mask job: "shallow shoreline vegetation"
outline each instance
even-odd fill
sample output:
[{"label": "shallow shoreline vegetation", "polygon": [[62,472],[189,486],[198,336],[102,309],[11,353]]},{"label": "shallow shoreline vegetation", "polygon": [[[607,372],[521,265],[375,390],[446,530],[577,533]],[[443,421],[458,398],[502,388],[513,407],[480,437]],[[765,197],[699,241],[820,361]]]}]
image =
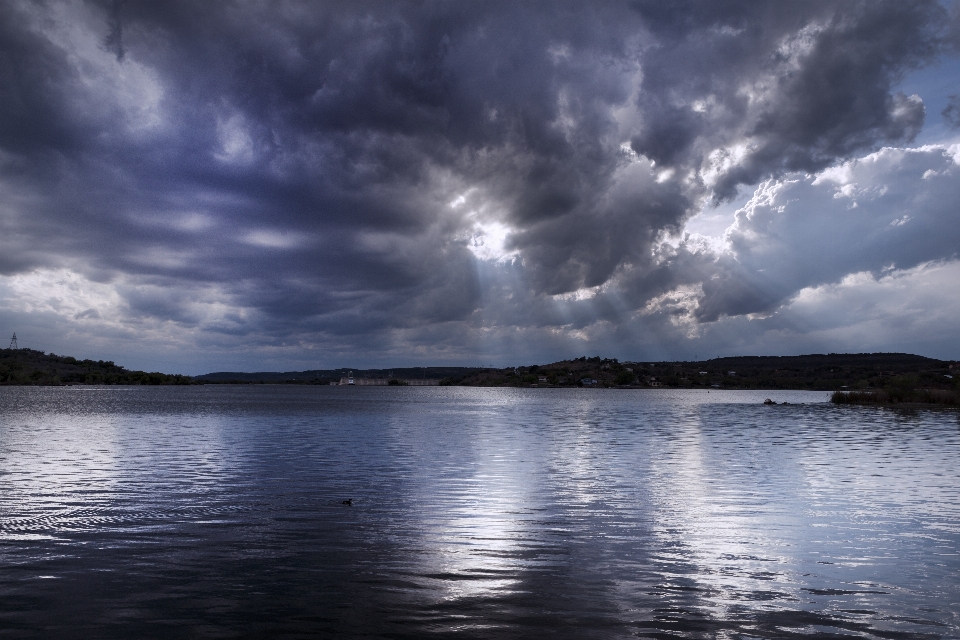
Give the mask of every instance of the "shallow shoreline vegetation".
[{"label": "shallow shoreline vegetation", "polygon": [[960,393],[954,389],[907,389],[890,388],[886,389],[855,391],[835,391],[831,397],[831,402],[835,404],[860,404],[883,405],[912,404],[951,406],[960,406]]}]

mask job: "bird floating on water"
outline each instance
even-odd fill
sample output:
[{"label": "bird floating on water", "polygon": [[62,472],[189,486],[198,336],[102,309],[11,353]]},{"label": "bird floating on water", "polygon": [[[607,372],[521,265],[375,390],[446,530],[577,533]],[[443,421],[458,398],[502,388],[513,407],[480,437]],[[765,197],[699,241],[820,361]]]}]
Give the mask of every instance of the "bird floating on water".
[{"label": "bird floating on water", "polygon": [[349,506],[352,506],[352,499],[346,499],[341,502],[341,504]]}]

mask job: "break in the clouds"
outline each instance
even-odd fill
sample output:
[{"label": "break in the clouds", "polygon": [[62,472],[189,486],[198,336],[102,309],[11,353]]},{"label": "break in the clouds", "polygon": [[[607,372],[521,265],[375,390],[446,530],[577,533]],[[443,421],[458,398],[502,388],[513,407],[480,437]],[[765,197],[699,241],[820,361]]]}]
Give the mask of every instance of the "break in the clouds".
[{"label": "break in the clouds", "polygon": [[[954,139],[914,142],[931,118],[950,136],[956,133],[958,91],[934,97],[900,90],[911,74],[957,56],[957,6],[931,2],[481,2],[6,2],[0,10],[0,323],[28,346],[83,355],[105,353],[131,365],[196,372],[220,368],[277,368],[425,362],[512,362],[599,353],[635,358],[702,357],[718,353],[921,348],[929,355],[958,356],[949,333],[957,328],[956,294],[945,292],[918,313],[906,292],[955,271],[960,237],[960,153]],[[699,234],[689,225],[746,198],[723,233]],[[805,309],[826,304],[832,326],[813,326]],[[895,323],[903,330],[863,337],[864,322]],[[941,318],[917,340],[919,319]]]}]

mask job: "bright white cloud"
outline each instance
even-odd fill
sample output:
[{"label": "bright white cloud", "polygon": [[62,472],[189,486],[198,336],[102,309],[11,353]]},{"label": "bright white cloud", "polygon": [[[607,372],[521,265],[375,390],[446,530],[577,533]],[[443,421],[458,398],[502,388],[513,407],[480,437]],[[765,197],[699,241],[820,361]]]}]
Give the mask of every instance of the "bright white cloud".
[{"label": "bright white cloud", "polygon": [[900,269],[910,269],[927,262],[954,258],[960,245],[960,171],[952,147],[933,145],[919,148],[887,148],[811,176],[798,175],[764,182],[757,188],[752,198],[736,212],[735,222],[725,231],[726,248],[718,254],[720,279],[704,283],[705,295],[698,313],[709,318],[771,311],[807,287],[839,282],[849,274],[867,271],[878,273],[891,264]]},{"label": "bright white cloud", "polygon": [[771,354],[790,354],[798,352],[873,352],[890,351],[925,354],[947,358],[960,356],[957,350],[944,349],[944,345],[953,342],[960,331],[960,298],[943,294],[954,289],[960,280],[960,261],[925,263],[909,269],[888,271],[885,275],[876,276],[868,272],[850,274],[837,283],[805,288],[790,302],[762,321],[751,322],[743,318],[728,318],[707,329],[710,338],[722,333],[743,334],[752,326],[756,336],[752,348]]},{"label": "bright white cloud", "polygon": [[83,321],[96,320],[106,323],[114,323],[124,305],[122,299],[111,285],[88,280],[81,275],[66,269],[42,270],[10,276],[0,276],[0,304],[7,312],[29,314],[54,314],[67,321]]},{"label": "bright white cloud", "polygon": [[510,228],[500,222],[493,221],[489,222],[474,222],[472,233],[468,234],[467,247],[478,259],[494,261],[507,260],[517,255],[517,251],[511,251],[506,248],[510,232]]}]

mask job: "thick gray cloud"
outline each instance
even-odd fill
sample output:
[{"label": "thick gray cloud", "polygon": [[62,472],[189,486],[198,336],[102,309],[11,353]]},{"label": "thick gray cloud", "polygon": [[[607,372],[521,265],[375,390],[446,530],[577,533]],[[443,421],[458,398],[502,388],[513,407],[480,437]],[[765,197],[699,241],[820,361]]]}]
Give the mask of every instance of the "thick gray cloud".
[{"label": "thick gray cloud", "polygon": [[[61,270],[110,287],[113,312],[90,306],[70,312],[77,323],[119,317],[125,323],[157,323],[196,332],[198,344],[219,345],[248,336],[273,344],[339,345],[346,351],[387,349],[391,344],[461,357],[495,331],[582,330],[601,319],[615,329],[657,300],[670,318],[692,313],[702,323],[727,315],[767,312],[806,286],[835,281],[849,271],[945,256],[940,248],[914,251],[877,241],[872,259],[846,262],[825,256],[818,272],[781,260],[783,274],[755,276],[773,249],[749,243],[755,218],[741,217],[730,236],[735,258],[661,244],[708,201],[728,199],[741,188],[797,172],[814,172],[889,144],[908,144],[925,121],[923,101],[896,90],[903,75],[955,50],[951,13],[934,0],[913,2],[817,2],[778,4],[730,2],[475,3],[149,2],[9,2],[0,7],[0,177],[3,198],[0,274],[10,277]],[[699,296],[670,306],[677,288],[701,286]]]},{"label": "thick gray cloud", "polygon": [[943,109],[941,113],[944,118],[950,125],[954,129],[960,128],[960,95],[955,94],[950,96],[947,106]]}]

